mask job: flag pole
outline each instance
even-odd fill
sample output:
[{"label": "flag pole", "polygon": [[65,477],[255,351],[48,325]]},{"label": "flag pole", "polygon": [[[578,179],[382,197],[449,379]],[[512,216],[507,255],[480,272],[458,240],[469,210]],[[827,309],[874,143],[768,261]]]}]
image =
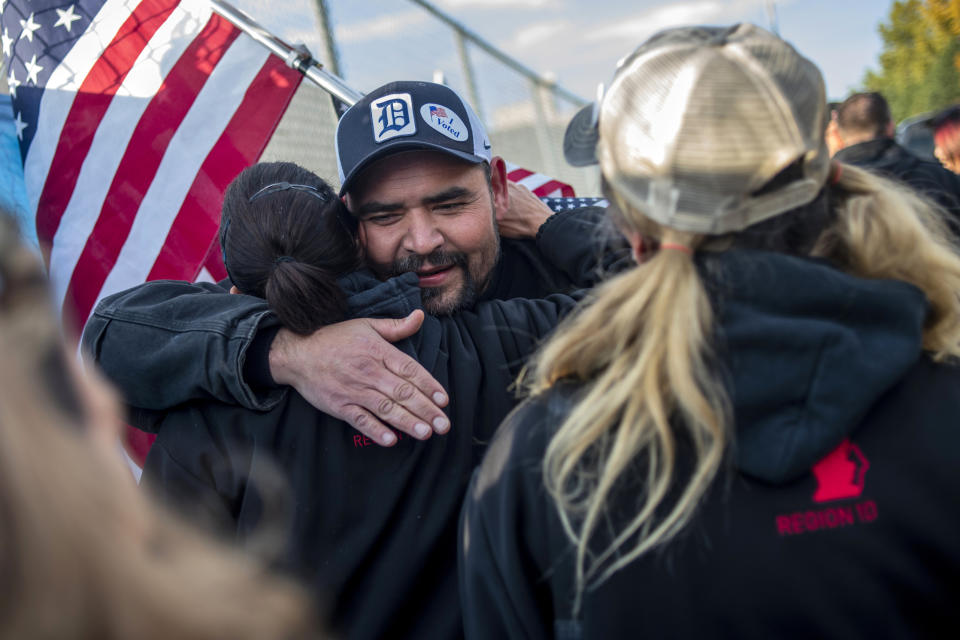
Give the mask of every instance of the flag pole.
[{"label": "flag pole", "polygon": [[364,95],[350,87],[339,77],[323,69],[323,65],[313,58],[304,46],[294,47],[270,33],[246,13],[221,0],[209,0],[213,10],[235,26],[285,61],[288,66],[299,71],[307,78],[345,104],[353,105]]}]

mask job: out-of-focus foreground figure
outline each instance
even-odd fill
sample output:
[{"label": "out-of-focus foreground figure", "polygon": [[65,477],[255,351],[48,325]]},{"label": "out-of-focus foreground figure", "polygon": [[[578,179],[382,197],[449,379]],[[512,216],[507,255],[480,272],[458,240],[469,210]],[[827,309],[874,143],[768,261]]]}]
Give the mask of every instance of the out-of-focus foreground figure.
[{"label": "out-of-focus foreground figure", "polygon": [[36,256],[20,244],[16,228],[10,217],[0,214],[0,407],[0,619],[0,638],[116,638],[263,639],[312,637],[315,627],[305,597],[298,588],[200,535],[159,510],[139,492],[116,450],[120,418],[113,392],[97,379],[80,371],[75,358],[64,346],[50,305],[46,278]]},{"label": "out-of-focus foreground figure", "polygon": [[960,467],[956,462],[960,446],[960,261],[941,215],[911,191],[863,170],[830,161],[824,139],[828,115],[820,70],[782,40],[755,26],[673,28],[654,36],[623,61],[599,104],[573,118],[565,142],[566,158],[577,165],[599,162],[608,190],[613,220],[644,261],[596,290],[592,302],[565,323],[539,353],[525,382],[532,395],[501,428],[472,484],[462,516],[461,583],[467,635],[478,638],[831,637],[918,637],[960,625],[956,596],[960,589]]}]

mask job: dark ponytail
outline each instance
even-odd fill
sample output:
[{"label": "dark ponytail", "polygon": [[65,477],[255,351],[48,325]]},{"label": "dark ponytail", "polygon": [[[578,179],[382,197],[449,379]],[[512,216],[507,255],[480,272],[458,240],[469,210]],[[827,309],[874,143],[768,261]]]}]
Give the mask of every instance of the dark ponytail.
[{"label": "dark ponytail", "polygon": [[349,232],[344,222],[346,214],[344,206],[330,186],[313,173],[288,161],[254,164],[236,177],[226,191],[222,211],[220,236],[225,265],[233,284],[243,293],[265,298],[283,325],[295,333],[306,335],[320,327],[343,319],[347,309],[345,297],[336,279],[359,266],[359,255],[353,234]]}]

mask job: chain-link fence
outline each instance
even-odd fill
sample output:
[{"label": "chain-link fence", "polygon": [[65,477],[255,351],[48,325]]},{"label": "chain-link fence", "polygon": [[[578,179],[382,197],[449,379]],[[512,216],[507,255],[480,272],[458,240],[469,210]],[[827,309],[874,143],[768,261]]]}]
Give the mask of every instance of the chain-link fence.
[{"label": "chain-link fence", "polygon": [[[599,172],[594,168],[576,169],[563,162],[562,139],[566,123],[585,101],[514,60],[463,25],[422,0],[363,0],[371,15],[368,24],[337,26],[338,11],[356,0],[228,0],[280,38],[293,44],[303,43],[328,70],[342,77],[352,87],[362,93],[392,80],[423,80],[445,82],[470,101],[487,127],[494,153],[517,165],[572,184],[579,195],[599,195]],[[336,119],[331,98],[324,90],[305,79],[261,159],[295,161],[334,183],[338,182],[333,140]],[[6,93],[6,74],[0,74],[0,92]]]},{"label": "chain-link fence", "polygon": [[[599,195],[599,174],[595,168],[576,169],[563,162],[562,137],[567,122],[586,99],[569,92],[510,57],[459,22],[423,0],[365,0],[364,5],[369,11],[370,19],[360,24],[338,24],[337,15],[355,0],[289,0],[282,5],[264,0],[234,0],[235,4],[280,37],[294,43],[303,42],[327,69],[341,76],[353,89],[363,92],[397,79],[439,81],[448,84],[471,102],[488,129],[494,153],[515,164],[570,183],[580,195]],[[320,89],[305,81],[263,158],[294,160],[336,182],[336,164],[332,145],[335,117],[329,97]],[[291,16],[298,16],[292,27]]]}]

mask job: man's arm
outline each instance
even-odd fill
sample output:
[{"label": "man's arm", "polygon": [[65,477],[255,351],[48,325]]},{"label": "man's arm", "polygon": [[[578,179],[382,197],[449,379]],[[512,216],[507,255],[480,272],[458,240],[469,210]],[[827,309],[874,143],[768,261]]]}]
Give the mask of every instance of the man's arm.
[{"label": "man's arm", "polygon": [[418,309],[403,319],[355,319],[324,327],[308,336],[300,336],[281,328],[269,350],[269,370],[276,383],[292,385],[310,404],[350,424],[364,435],[385,446],[392,446],[398,440],[387,424],[418,439],[427,439],[433,432],[446,433],[451,425],[440,408],[448,403],[447,394],[439,383],[414,359],[395,348],[389,341],[397,341],[416,333],[424,319],[423,311]]},{"label": "man's arm", "polygon": [[229,294],[215,284],[156,280],[107,297],[98,304],[84,331],[83,344],[110,380],[120,388],[127,403],[143,409],[164,410],[194,399],[210,399],[260,410],[269,409],[279,401],[284,391],[277,387],[256,389],[245,383],[241,375],[253,337],[260,330],[276,330],[279,325],[263,300],[248,296]]},{"label": "man's arm", "polygon": [[498,226],[502,237],[519,238],[534,238],[541,253],[552,266],[561,271],[580,289],[594,286],[610,273],[615,273],[633,263],[629,246],[607,220],[604,207],[598,206],[581,207],[555,213],[538,197],[521,185],[508,183],[509,207],[498,219]]},{"label": "man's arm", "polygon": [[[164,410],[194,399],[212,399],[257,410],[268,410],[281,399],[288,381],[318,409],[344,420],[369,437],[389,446],[397,440],[386,423],[420,440],[430,435],[418,432],[417,425],[427,424],[442,432],[450,427],[441,409],[448,401],[442,387],[413,359],[387,343],[416,333],[423,316],[419,310],[404,319],[355,320],[328,326],[305,338],[282,330],[264,300],[249,296],[228,294],[215,285],[157,280],[111,296],[100,302],[84,332],[83,343],[132,406],[152,410]],[[250,384],[251,373],[266,383],[260,386]],[[305,371],[318,375],[295,377]]]}]

